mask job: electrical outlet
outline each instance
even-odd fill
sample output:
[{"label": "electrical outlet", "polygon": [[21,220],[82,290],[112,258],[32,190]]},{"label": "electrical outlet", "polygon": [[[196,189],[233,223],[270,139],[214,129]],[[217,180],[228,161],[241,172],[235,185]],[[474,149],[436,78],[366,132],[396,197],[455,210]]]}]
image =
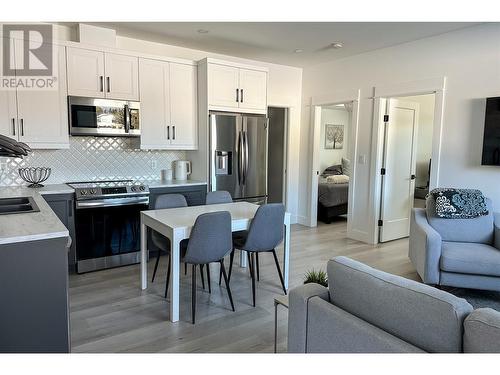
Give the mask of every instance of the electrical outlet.
[{"label": "electrical outlet", "polygon": [[150,161],[151,170],[152,169],[156,169],[157,167],[157,160],[154,159]]}]

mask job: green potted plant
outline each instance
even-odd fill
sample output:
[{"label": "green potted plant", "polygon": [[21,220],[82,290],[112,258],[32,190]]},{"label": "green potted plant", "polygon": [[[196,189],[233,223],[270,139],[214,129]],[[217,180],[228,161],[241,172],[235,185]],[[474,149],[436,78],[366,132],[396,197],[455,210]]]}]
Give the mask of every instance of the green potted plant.
[{"label": "green potted plant", "polygon": [[326,273],[322,270],[315,271],[317,270],[312,269],[305,274],[304,280],[304,284],[311,283],[316,283],[323,286],[328,287],[328,278]]}]

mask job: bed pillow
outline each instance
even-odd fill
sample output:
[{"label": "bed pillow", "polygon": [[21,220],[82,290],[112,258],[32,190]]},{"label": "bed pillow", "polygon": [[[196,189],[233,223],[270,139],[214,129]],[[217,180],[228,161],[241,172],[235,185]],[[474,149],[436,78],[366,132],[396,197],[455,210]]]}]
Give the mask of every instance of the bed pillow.
[{"label": "bed pillow", "polygon": [[337,175],[341,175],[343,174],[342,167],[340,164],[338,165],[334,165],[329,167],[325,169],[322,175],[325,176]]},{"label": "bed pillow", "polygon": [[352,175],[351,174],[351,161],[348,159],[342,158],[341,161],[341,165],[343,173],[344,174],[348,176]]},{"label": "bed pillow", "polygon": [[331,175],[326,178],[327,183],[340,184],[348,183],[349,181],[349,176],[345,175]]}]

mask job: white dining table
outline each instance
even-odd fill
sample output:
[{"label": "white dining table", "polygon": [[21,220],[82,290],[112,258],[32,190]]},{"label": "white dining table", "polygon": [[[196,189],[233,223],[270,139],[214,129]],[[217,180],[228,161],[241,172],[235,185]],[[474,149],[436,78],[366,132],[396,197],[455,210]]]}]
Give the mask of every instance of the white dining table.
[{"label": "white dining table", "polygon": [[[233,203],[196,206],[166,209],[141,211],[141,289],[145,290],[148,286],[147,265],[148,259],[147,236],[147,227],[151,228],[168,238],[171,244],[171,281],[169,290],[170,302],[170,320],[176,323],[179,319],[179,297],[180,275],[180,242],[190,236],[191,230],[198,216],[205,213],[220,211],[228,211],[232,217],[232,232],[247,230],[259,206],[248,202],[237,202]],[[284,244],[283,273],[285,288],[288,290],[290,249],[290,213],[286,212],[284,220]],[[246,266],[246,254],[242,251],[240,257],[240,266]]]}]

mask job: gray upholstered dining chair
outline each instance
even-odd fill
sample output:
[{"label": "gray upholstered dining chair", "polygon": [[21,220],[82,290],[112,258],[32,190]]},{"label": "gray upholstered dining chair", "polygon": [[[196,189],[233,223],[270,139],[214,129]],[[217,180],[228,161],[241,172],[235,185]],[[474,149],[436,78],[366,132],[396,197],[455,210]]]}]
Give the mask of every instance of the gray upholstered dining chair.
[{"label": "gray upholstered dining chair", "polygon": [[196,302],[196,267],[210,264],[208,263],[219,262],[222,270],[232,310],[235,311],[233,300],[226,271],[222,259],[233,250],[230,212],[224,211],[220,211],[203,214],[197,217],[196,221],[191,231],[190,237],[188,241],[181,244],[181,249],[185,247],[185,255],[181,260],[186,264],[192,264],[192,323],[195,324]]},{"label": "gray upholstered dining chair", "polygon": [[230,258],[229,281],[231,276],[234,257],[234,249],[246,251],[248,255],[250,273],[252,281],[252,289],[253,305],[255,308],[255,299],[256,301],[255,291],[256,267],[258,269],[255,262],[258,258],[258,254],[262,252],[272,252],[275,262],[284,294],[286,295],[287,293],[275,249],[283,240],[284,236],[284,222],[285,208],[283,204],[279,203],[273,203],[260,206],[257,211],[252,221],[248,232],[241,232],[241,236],[233,238],[233,248]]},{"label": "gray upholstered dining chair", "polygon": [[206,205],[215,204],[232,203],[233,201],[231,196],[229,192],[225,191],[211,191],[206,194]]}]

